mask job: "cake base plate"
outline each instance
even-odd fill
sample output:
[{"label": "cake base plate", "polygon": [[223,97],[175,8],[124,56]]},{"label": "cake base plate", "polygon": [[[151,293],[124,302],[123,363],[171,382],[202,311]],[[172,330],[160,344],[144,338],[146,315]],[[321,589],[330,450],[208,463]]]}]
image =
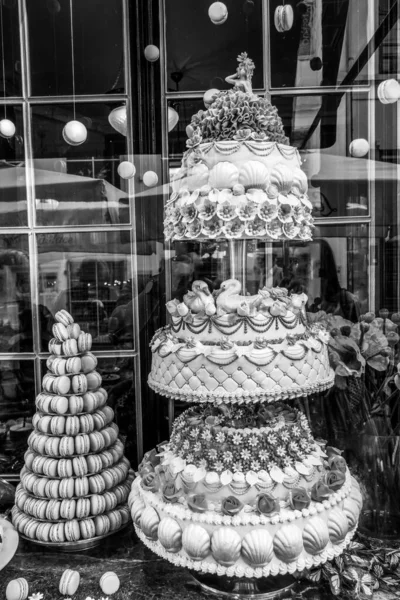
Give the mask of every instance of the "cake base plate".
[{"label": "cake base plate", "polygon": [[47,549],[65,553],[85,551],[94,548],[102,543],[105,539],[122,531],[130,524],[128,522],[117,530],[110,532],[109,533],[85,540],[80,540],[76,542],[62,542],[58,543],[41,541],[29,538],[20,533],[20,538],[30,543],[46,547]]},{"label": "cake base plate", "polygon": [[230,577],[197,573],[189,570],[190,575],[198,586],[207,594],[221,598],[228,598],[238,600],[242,599],[251,600],[278,600],[290,596],[290,591],[298,581],[292,575],[282,575],[260,578],[246,578]]}]

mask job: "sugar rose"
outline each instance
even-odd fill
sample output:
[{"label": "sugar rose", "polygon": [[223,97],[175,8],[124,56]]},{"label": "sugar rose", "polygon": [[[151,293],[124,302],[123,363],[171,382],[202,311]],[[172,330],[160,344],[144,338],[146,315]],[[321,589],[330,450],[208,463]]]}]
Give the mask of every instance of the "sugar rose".
[{"label": "sugar rose", "polygon": [[159,488],[160,482],[158,477],[154,472],[146,474],[142,478],[142,487],[144,490],[149,491],[156,492]]},{"label": "sugar rose", "polygon": [[176,503],[181,495],[181,491],[176,487],[175,483],[171,482],[167,482],[164,486],[162,490],[162,494],[163,498],[166,502],[172,503]]},{"label": "sugar rose", "polygon": [[188,497],[187,499],[187,503],[190,509],[194,512],[201,513],[201,512],[205,512],[207,509],[207,503],[206,499],[205,494],[196,494],[198,495],[193,495]]},{"label": "sugar rose", "polygon": [[279,504],[277,499],[270,494],[266,493],[262,493],[257,496],[256,501],[256,508],[258,512],[262,514],[269,515],[275,512],[279,511]]},{"label": "sugar rose", "polygon": [[342,472],[342,473],[346,473],[347,465],[345,459],[341,456],[337,455],[329,458],[328,461],[329,468],[334,471],[336,470]]},{"label": "sugar rose", "polygon": [[343,485],[345,481],[345,473],[336,470],[332,470],[332,471],[327,472],[325,476],[325,482],[329,488],[333,491],[336,491],[340,489]]},{"label": "sugar rose", "polygon": [[322,502],[325,500],[329,499],[331,492],[330,488],[327,485],[323,480],[319,480],[319,481],[315,483],[311,489],[311,499],[317,502]]},{"label": "sugar rose", "polygon": [[243,505],[237,498],[233,496],[229,496],[222,500],[221,507],[223,514],[230,516],[234,516],[235,515],[242,509]]},{"label": "sugar rose", "polygon": [[142,463],[140,464],[138,469],[139,473],[142,477],[147,474],[150,473],[154,472],[154,467],[151,462],[147,461],[142,461]]},{"label": "sugar rose", "polygon": [[295,510],[301,510],[308,507],[311,501],[311,498],[306,489],[302,487],[292,488],[289,498],[291,507]]}]

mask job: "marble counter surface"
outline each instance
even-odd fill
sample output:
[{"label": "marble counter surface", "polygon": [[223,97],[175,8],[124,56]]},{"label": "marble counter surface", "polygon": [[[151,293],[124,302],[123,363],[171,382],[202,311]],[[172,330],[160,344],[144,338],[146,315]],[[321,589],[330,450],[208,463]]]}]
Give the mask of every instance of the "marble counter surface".
[{"label": "marble counter surface", "polygon": [[[73,600],[99,600],[104,597],[99,586],[100,576],[107,571],[117,572],[121,582],[120,590],[112,596],[112,600],[200,600],[206,598],[205,594],[197,588],[189,573],[183,569],[177,568],[152,553],[143,546],[130,525],[128,529],[107,539],[99,547],[80,553],[57,553],[41,549],[37,546],[21,540],[17,553],[10,563],[0,574],[0,599],[5,598],[5,590],[8,582],[14,578],[25,577],[29,584],[29,594],[43,593],[43,600],[57,600],[62,598],[58,591],[58,585],[62,572],[67,568],[78,570],[81,576],[81,584]],[[323,590],[309,589],[306,584],[298,586],[292,597],[320,600],[331,600],[335,597]],[[396,595],[381,595],[378,591],[373,600],[391,600]]]}]

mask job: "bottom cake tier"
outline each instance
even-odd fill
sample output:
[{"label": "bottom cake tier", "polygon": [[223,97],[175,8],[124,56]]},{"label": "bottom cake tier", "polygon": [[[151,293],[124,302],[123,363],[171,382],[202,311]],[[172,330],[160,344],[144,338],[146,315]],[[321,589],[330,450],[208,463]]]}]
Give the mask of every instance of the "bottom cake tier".
[{"label": "bottom cake tier", "polygon": [[182,503],[167,503],[156,493],[143,489],[141,475],[134,480],[128,501],[137,535],[152,551],[176,565],[200,572],[221,575],[254,578],[273,576],[281,574],[301,572],[319,565],[341,554],[350,541],[355,532],[362,504],[361,495],[358,484],[347,469],[345,483],[340,490],[322,502],[313,502],[304,510],[293,510],[290,506],[282,507],[273,515],[258,514],[249,507],[244,506],[240,512],[232,516],[213,511],[195,512]]}]

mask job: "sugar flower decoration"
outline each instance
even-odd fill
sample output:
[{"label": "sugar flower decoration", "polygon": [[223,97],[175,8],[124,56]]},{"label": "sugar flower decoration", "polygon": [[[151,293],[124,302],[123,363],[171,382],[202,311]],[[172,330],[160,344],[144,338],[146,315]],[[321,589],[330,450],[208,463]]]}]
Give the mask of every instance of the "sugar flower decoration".
[{"label": "sugar flower decoration", "polygon": [[[30,596],[29,595],[29,600],[42,600],[44,596],[43,593],[35,593]],[[68,600],[67,598],[66,600]]]}]

